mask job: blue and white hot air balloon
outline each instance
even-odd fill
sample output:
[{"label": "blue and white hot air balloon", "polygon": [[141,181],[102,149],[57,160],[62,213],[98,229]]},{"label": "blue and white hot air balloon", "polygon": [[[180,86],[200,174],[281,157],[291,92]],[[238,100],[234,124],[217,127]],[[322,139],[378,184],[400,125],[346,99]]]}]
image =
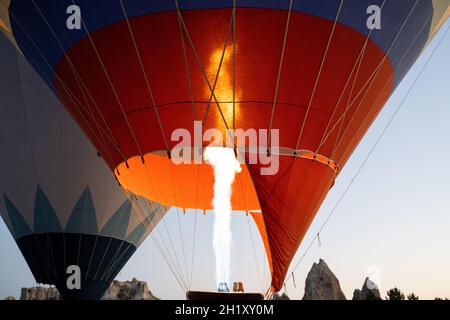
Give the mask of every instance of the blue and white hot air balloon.
[{"label": "blue and white hot air balloon", "polygon": [[[159,221],[167,208],[157,203],[149,203],[145,209],[134,195],[127,197],[114,178],[111,172],[59,101],[17,50],[4,36],[0,35],[0,213],[27,262],[37,282],[55,285],[65,299],[100,299],[120,270]],[[78,267],[80,272],[80,288],[71,288],[67,282],[74,271],[69,266]]]}]

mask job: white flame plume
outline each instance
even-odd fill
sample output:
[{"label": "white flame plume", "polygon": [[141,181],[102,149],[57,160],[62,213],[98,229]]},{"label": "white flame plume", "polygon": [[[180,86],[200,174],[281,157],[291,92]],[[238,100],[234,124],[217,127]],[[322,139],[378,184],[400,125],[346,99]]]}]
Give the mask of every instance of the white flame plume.
[{"label": "white flame plume", "polygon": [[230,269],[230,262],[232,238],[231,231],[231,210],[232,212],[231,202],[232,184],[235,178],[235,174],[241,171],[240,163],[236,158],[233,149],[229,148],[213,147],[206,147],[204,153],[204,158],[214,169],[214,178],[215,176],[214,189],[213,207],[215,215],[213,234],[213,246],[215,255],[216,269],[216,278],[217,284],[224,283],[229,283]]}]

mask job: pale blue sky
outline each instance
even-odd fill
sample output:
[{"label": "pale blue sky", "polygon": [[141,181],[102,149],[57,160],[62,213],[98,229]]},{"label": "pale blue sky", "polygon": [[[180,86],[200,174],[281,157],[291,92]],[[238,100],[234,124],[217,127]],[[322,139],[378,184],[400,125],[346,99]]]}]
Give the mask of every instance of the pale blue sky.
[{"label": "pale blue sky", "polygon": [[[305,278],[313,262],[323,258],[340,280],[345,295],[350,299],[354,289],[361,287],[368,270],[379,270],[380,287],[383,293],[391,287],[396,286],[408,293],[413,291],[422,298],[450,297],[450,165],[450,35],[447,34],[408,98],[364,168],[320,236],[322,246],[314,244],[295,274],[296,289],[291,279],[287,286],[288,294],[294,298],[302,298]],[[450,22],[449,20],[397,89],[341,173],[317,215],[292,264],[291,269],[311,240],[354,175],[407,91]],[[263,274],[267,272],[261,242],[250,218],[250,222],[255,248],[254,255],[247,218],[244,214],[234,213],[232,223],[233,238],[232,280],[242,280],[247,291],[261,291]],[[147,281],[152,292],[162,298],[184,298],[184,294],[150,237],[141,246],[122,271],[118,278],[122,280],[134,277]],[[0,298],[11,295],[19,296],[21,287],[35,285],[34,279],[4,223],[0,219]],[[192,289],[214,290],[215,285],[213,252],[211,243],[213,215],[198,215],[192,283]],[[177,213],[175,209],[167,215],[166,222],[182,271],[191,271],[193,214],[181,215],[187,268],[185,268],[178,228]],[[165,241],[169,241],[164,226],[159,227]]]}]

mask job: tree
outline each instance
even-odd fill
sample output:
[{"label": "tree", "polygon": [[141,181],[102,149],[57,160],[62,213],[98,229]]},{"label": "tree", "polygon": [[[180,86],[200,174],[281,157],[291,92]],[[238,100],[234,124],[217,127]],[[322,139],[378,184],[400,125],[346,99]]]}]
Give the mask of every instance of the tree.
[{"label": "tree", "polygon": [[420,300],[418,299],[420,298],[413,293],[409,293],[411,294],[407,295],[407,299],[410,300]]},{"label": "tree", "polygon": [[405,296],[398,288],[394,287],[394,288],[387,291],[387,295],[386,299],[389,300],[405,300]]}]

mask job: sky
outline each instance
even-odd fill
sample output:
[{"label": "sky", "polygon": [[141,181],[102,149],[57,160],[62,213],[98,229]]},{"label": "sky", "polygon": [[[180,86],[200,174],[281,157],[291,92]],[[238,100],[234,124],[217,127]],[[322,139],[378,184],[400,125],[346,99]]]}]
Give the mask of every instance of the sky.
[{"label": "sky", "polygon": [[[295,285],[291,277],[286,285],[286,291],[291,298],[299,299],[303,296],[305,279],[313,263],[322,258],[336,275],[347,298],[351,300],[354,289],[362,287],[365,277],[369,274],[379,286],[383,297],[388,289],[396,286],[406,293],[413,292],[422,299],[432,299],[436,297],[450,297],[450,207],[450,80],[450,32],[445,37],[385,134],[320,235],[320,243],[313,244],[294,273]],[[185,295],[154,242],[165,240],[173,259],[171,266],[178,266],[178,272],[192,290],[215,290],[214,252],[212,246],[213,215],[185,213],[172,209],[158,227],[158,231],[149,236],[118,275],[118,280],[129,280],[134,277],[147,282],[151,291],[162,299],[184,299]],[[291,265],[291,272],[353,178],[393,114],[405,96],[450,22],[447,22],[398,87],[340,174],[316,216]],[[253,221],[243,213],[235,212],[232,217],[232,234],[231,281],[243,281],[246,291],[263,292],[269,284],[268,269],[261,241]],[[20,288],[37,285],[33,277],[5,224],[0,218],[0,299],[9,295],[20,297]],[[195,219],[196,223],[195,243],[193,233]],[[181,235],[178,227],[178,218],[181,222]]]}]

